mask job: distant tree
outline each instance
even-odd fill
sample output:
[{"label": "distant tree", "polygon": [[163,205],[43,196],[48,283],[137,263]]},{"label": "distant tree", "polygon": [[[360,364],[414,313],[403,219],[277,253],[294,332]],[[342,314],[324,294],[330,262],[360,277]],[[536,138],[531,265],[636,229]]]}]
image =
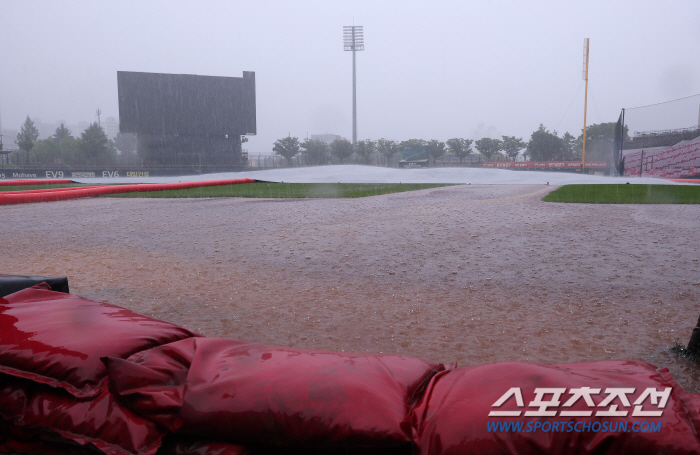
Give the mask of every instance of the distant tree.
[{"label": "distant tree", "polygon": [[464,158],[471,154],[473,152],[471,148],[473,141],[470,139],[453,138],[446,141],[447,147],[450,153],[455,155],[460,159],[460,163],[462,163]]},{"label": "distant tree", "polygon": [[577,146],[578,142],[576,138],[572,135],[566,131],[562,138],[562,155],[561,159],[567,161],[580,160],[580,150],[577,154]]},{"label": "distant tree", "polygon": [[502,136],[501,145],[500,150],[504,152],[504,153],[514,161],[518,155],[521,150],[526,147],[526,145],[521,138],[517,138],[512,136]]},{"label": "distant tree", "polygon": [[390,162],[391,157],[398,152],[400,148],[399,144],[395,141],[382,138],[378,140],[376,146],[378,151],[386,158],[388,167]]},{"label": "distant tree", "polygon": [[328,146],[325,142],[317,140],[306,138],[301,146],[305,151],[307,155],[307,161],[309,164],[318,165],[327,163],[327,158]]},{"label": "distant tree", "polygon": [[37,141],[34,145],[32,149],[33,154],[36,161],[41,164],[53,164],[58,161],[60,162],[61,155],[60,144],[52,137],[46,139]]},{"label": "distant tree", "polygon": [[476,148],[481,154],[485,156],[487,160],[490,160],[492,156],[497,154],[501,148],[501,143],[498,139],[494,139],[486,137],[474,142]]},{"label": "distant tree", "polygon": [[276,154],[284,157],[287,161],[290,166],[293,157],[297,155],[300,151],[300,144],[298,138],[294,137],[284,137],[286,138],[279,139],[274,143],[273,150]]},{"label": "distant tree", "polygon": [[549,132],[541,123],[538,129],[532,133],[531,137],[527,145],[527,149],[526,153],[532,161],[551,161],[562,155],[564,150],[564,141],[554,133]]},{"label": "distant tree", "polygon": [[87,161],[92,161],[94,164],[111,162],[113,157],[116,153],[112,143],[107,137],[102,127],[97,122],[93,122],[81,135],[79,145],[80,150]]},{"label": "distant tree", "polygon": [[427,154],[433,158],[433,164],[435,164],[437,158],[440,158],[445,155],[446,152],[445,147],[445,143],[434,139],[427,142]]},{"label": "distant tree", "polygon": [[368,139],[367,140],[359,141],[356,146],[355,150],[358,156],[363,164],[371,164],[371,159],[372,155],[376,150],[376,142]]},{"label": "distant tree", "polygon": [[135,134],[129,133],[122,133],[118,133],[113,142],[117,150],[123,153],[131,154],[136,152],[137,146],[137,139]]},{"label": "distant tree", "polygon": [[400,144],[400,148],[406,147],[421,146],[427,146],[428,142],[422,139],[407,139],[409,140],[402,141]]},{"label": "distant tree", "polygon": [[341,138],[335,140],[330,144],[331,154],[337,158],[342,165],[343,160],[351,156],[353,152],[353,145],[346,139]]},{"label": "distant tree", "polygon": [[121,133],[120,131],[112,142],[115,148],[120,152],[117,158],[118,162],[123,165],[132,166],[138,164],[138,157],[136,153],[137,149],[137,139],[135,134],[131,133]]},{"label": "distant tree", "polygon": [[75,165],[84,164],[86,161],[80,148],[80,140],[70,136],[65,136],[59,143],[59,147],[61,159],[64,164]]},{"label": "distant tree", "polygon": [[54,138],[56,142],[60,142],[64,137],[71,137],[71,132],[62,122],[59,127],[55,130]]},{"label": "distant tree", "polygon": [[[612,154],[614,149],[615,133],[616,122],[609,122],[607,123],[593,124],[586,127],[586,161],[598,160],[611,162],[613,158]],[[577,139],[577,150],[579,157],[582,150],[582,145],[583,133]],[[624,131],[625,141],[629,140],[628,131],[626,126]]]},{"label": "distant tree", "polygon": [[38,138],[39,133],[32,120],[27,115],[25,122],[21,127],[20,131],[17,135],[15,143],[17,144],[20,149],[27,152],[27,162],[29,162],[29,152],[33,147]]}]

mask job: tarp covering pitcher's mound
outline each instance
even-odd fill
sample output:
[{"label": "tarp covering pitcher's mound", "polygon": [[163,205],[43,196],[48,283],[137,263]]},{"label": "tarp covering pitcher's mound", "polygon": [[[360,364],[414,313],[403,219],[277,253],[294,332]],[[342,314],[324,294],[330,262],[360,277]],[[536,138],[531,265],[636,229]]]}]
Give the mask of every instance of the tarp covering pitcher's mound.
[{"label": "tarp covering pitcher's mound", "polygon": [[47,284],[40,284],[0,298],[0,452],[22,453],[131,454],[351,453],[450,454],[475,453],[504,454],[577,453],[582,454],[699,453],[700,403],[698,396],[685,394],[665,370],[639,361],[613,361],[560,365],[508,362],[458,368],[415,358],[389,354],[345,353],[287,348],[227,339],[207,338],[183,328],[110,305],[51,290]]}]

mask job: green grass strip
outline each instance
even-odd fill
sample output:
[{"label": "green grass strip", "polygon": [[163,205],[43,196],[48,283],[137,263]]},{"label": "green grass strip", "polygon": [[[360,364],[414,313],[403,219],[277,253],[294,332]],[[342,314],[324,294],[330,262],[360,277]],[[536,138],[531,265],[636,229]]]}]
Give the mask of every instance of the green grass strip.
[{"label": "green grass strip", "polygon": [[566,185],[553,191],[541,200],[548,202],[589,203],[606,204],[700,204],[700,185],[650,185],[628,184],[577,184],[575,185]]},{"label": "green grass strip", "polygon": [[251,183],[161,191],[125,193],[103,196],[104,197],[161,198],[201,198],[224,197],[266,198],[348,198],[361,197],[449,186],[445,184],[396,184],[362,183],[279,183],[256,182]]}]

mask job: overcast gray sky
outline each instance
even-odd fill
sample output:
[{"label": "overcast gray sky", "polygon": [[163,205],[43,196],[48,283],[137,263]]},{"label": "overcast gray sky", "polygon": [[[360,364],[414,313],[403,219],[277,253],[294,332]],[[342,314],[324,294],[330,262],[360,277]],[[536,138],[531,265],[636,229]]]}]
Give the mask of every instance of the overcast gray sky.
[{"label": "overcast gray sky", "polygon": [[700,1],[588,1],[584,2],[506,1],[255,1],[240,2],[130,1],[1,1],[0,6],[0,107],[3,128],[19,128],[26,115],[49,123],[61,119],[73,124],[94,119],[98,106],[105,117],[118,117],[117,70],[241,77],[243,71],[256,71],[258,135],[246,144],[251,154],[270,153],[274,140],[289,134],[302,138],[308,134],[331,133],[352,137],[351,52],[343,52],[342,25],[364,25],[365,51],[357,53],[358,138],[424,139],[477,138],[485,128],[494,127],[497,133],[528,138],[541,122],[551,130],[580,134],[583,122],[582,39],[591,39],[588,124],[617,120],[621,107],[632,107],[700,93]]}]

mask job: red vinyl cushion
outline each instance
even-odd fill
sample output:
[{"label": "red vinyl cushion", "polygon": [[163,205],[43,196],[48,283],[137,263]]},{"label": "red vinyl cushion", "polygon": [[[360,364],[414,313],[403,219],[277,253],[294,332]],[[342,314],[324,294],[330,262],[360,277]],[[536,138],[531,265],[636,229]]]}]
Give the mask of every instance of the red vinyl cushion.
[{"label": "red vinyl cushion", "polygon": [[73,441],[66,439],[52,431],[35,427],[20,427],[13,424],[0,416],[0,453],[5,454],[26,454],[49,455],[99,455],[103,453],[92,445],[83,446]]},{"label": "red vinyl cushion", "polygon": [[38,439],[28,441],[10,438],[6,440],[0,441],[0,454],[19,454],[42,455],[101,455],[102,452],[95,449],[91,450],[84,448],[53,442],[48,442]]},{"label": "red vinyl cushion", "polygon": [[[603,362],[555,365],[508,362],[461,368],[440,373],[434,377],[415,409],[417,418],[416,437],[422,455],[475,454],[625,454],[662,453],[687,454],[700,452],[700,443],[690,416],[685,408],[693,403],[664,369],[658,370],[653,366],[640,361],[603,361]],[[557,410],[557,415],[546,417],[527,417],[523,412],[539,409],[529,405],[535,398],[535,388],[566,388],[567,392],[560,397],[562,405],[570,398],[569,389],[583,387],[600,388],[603,392],[608,388],[634,388],[636,392],[628,396],[631,405],[649,386],[658,390],[673,387],[662,417],[632,417],[634,406],[626,407],[616,398],[612,403],[629,412],[626,417],[596,417],[594,412],[611,407],[597,407],[608,395],[604,393],[591,395],[595,406],[590,409],[581,398],[573,406],[548,408]],[[549,427],[550,431],[527,431],[529,425],[567,421],[580,423],[579,429],[584,430],[583,424],[607,421],[617,429],[619,424],[627,422],[628,432],[568,431],[569,427],[560,426],[558,432]],[[523,431],[488,431],[488,422],[523,422]],[[520,387],[522,394],[524,407],[518,407],[514,396],[499,407],[492,407],[511,387]],[[659,432],[636,432],[632,430],[633,423],[642,421],[662,424]],[[595,415],[589,417],[561,417],[560,410],[585,411],[592,409]],[[490,411],[506,411],[523,410],[521,417],[489,417]],[[642,409],[659,410],[647,400]],[[552,395],[546,395],[545,400],[551,399]]]},{"label": "red vinyl cushion", "polygon": [[240,445],[216,441],[198,440],[181,440],[175,439],[171,441],[165,441],[157,455],[249,455],[252,453],[259,455],[264,455],[254,451],[252,452]]},{"label": "red vinyl cushion", "polygon": [[107,381],[106,370],[99,357],[105,356],[125,358],[139,351],[197,335],[188,330],[170,323],[154,319],[111,304],[96,302],[72,295],[44,289],[39,285],[0,298],[0,372],[57,387],[63,388],[78,398],[90,398],[100,393]]},{"label": "red vinyl cushion", "polygon": [[[120,404],[106,388],[96,397],[90,400],[79,400],[61,389],[53,389],[47,386],[5,375],[0,375],[0,416],[5,419],[13,426],[21,430],[58,435],[88,449],[93,446],[109,455],[148,455],[155,454],[159,447],[164,433],[157,425],[135,414]],[[48,443],[45,441],[28,440],[14,436],[14,440],[30,447]]]},{"label": "red vinyl cushion", "polygon": [[305,448],[354,448],[393,447],[410,444],[413,419],[409,403],[431,376],[445,367],[425,360],[395,355],[328,352],[286,348],[224,339],[191,338],[137,354],[127,360],[105,359],[114,391],[135,411],[166,426],[169,430],[192,436],[245,444]]}]

